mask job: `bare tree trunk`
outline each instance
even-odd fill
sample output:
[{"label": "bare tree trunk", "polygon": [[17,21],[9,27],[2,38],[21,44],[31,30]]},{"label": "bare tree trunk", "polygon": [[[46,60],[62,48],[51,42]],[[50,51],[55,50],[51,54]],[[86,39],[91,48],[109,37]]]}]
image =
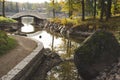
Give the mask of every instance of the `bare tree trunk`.
[{"label": "bare tree trunk", "polygon": [[112,0],[107,0],[107,9],[106,16],[106,20],[108,20],[111,16],[111,10]]},{"label": "bare tree trunk", "polygon": [[86,20],[85,19],[85,7],[84,0],[82,0],[82,4],[81,2],[82,6],[82,21]]},{"label": "bare tree trunk", "polygon": [[2,7],[2,16],[5,17],[5,0],[3,0],[2,4],[3,2]]},{"label": "bare tree trunk", "polygon": [[52,46],[51,47],[53,52],[54,50],[54,33],[53,31],[52,42]]},{"label": "bare tree trunk", "polygon": [[16,11],[18,14],[19,10],[19,5],[16,1]]},{"label": "bare tree trunk", "polygon": [[96,19],[96,0],[94,0],[94,9],[93,18]]},{"label": "bare tree trunk", "polygon": [[55,4],[54,0],[52,1],[53,5],[53,18],[55,18]]},{"label": "bare tree trunk", "polygon": [[100,21],[104,20],[103,19],[104,14],[105,2],[104,0],[101,0],[101,10],[100,17]]},{"label": "bare tree trunk", "polygon": [[72,7],[71,0],[69,0],[68,4],[69,2],[69,19],[72,15]]}]

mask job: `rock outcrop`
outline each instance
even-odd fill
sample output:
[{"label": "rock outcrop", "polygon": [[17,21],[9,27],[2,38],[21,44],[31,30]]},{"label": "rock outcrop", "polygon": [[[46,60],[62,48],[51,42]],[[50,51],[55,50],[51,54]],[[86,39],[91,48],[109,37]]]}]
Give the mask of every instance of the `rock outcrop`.
[{"label": "rock outcrop", "polygon": [[97,75],[98,77],[99,73],[110,67],[113,63],[118,61],[118,57],[120,56],[120,48],[119,44],[112,33],[105,31],[99,30],[94,33],[94,34],[87,38],[79,48],[75,50],[74,61],[76,66],[78,70],[78,72],[83,79],[86,80],[93,80]]}]

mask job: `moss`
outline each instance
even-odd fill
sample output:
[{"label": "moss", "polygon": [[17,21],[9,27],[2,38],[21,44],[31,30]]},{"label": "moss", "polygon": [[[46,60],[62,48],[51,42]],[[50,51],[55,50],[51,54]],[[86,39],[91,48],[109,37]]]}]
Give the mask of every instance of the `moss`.
[{"label": "moss", "polygon": [[[98,31],[96,32],[91,36],[83,42],[83,43],[79,48],[75,50],[75,54],[76,52],[79,57],[80,55],[80,60],[84,61],[86,63],[95,63],[101,60],[102,58],[102,56],[107,55],[113,55],[114,57],[118,56],[119,53],[119,51],[117,55],[116,51],[117,53],[118,49],[116,49],[117,51],[112,50],[113,48],[114,50],[117,44],[117,48],[119,45],[117,41],[113,35],[113,34],[103,31]],[[115,53],[116,54],[112,54],[111,52],[115,52]],[[108,51],[112,51],[110,52]]]}]

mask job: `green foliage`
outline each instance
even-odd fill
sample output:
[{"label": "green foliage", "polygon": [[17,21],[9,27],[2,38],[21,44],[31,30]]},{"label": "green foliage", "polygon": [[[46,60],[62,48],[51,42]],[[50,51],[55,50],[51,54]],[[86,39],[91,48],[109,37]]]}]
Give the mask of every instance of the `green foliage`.
[{"label": "green foliage", "polygon": [[[65,25],[70,23],[71,24],[75,25],[79,24],[81,20],[79,19],[81,18],[71,18],[73,19],[67,18],[57,18],[57,17],[53,19],[50,19],[51,22],[54,22],[59,23]],[[72,16],[70,17],[75,17],[73,16]]]},{"label": "green foliage", "polygon": [[91,28],[95,26],[97,30],[98,29],[104,29],[112,31],[120,31],[120,26],[119,28],[120,24],[119,22],[120,18],[119,16],[110,18],[109,21],[101,21],[103,22],[99,21],[99,19],[86,18],[86,20],[85,21],[81,21],[80,17],[75,18],[73,15],[72,19],[68,18],[58,18],[50,19],[50,21],[58,23],[65,25],[70,23],[74,25],[73,27],[76,25],[88,25],[90,29],[91,26]]},{"label": "green foliage", "polygon": [[112,11],[113,14],[116,15],[114,14],[119,14],[120,12],[120,1],[116,0],[113,0]]},{"label": "green foliage", "polygon": [[55,11],[56,12],[60,12],[61,8],[60,4],[56,1],[55,0],[54,4],[52,0],[49,4],[49,10],[53,10],[54,7]]},{"label": "green foliage", "polygon": [[88,13],[88,15],[93,14],[93,10],[94,8],[93,4],[93,0],[87,0],[86,3],[86,7],[85,5],[86,9],[85,7],[86,13]]},{"label": "green foliage", "polygon": [[17,42],[12,38],[7,36],[7,34],[5,32],[1,31],[0,32],[0,55],[2,55],[6,53],[8,51],[12,49],[16,46]]},{"label": "green foliage", "polygon": [[0,24],[7,23],[11,23],[18,22],[12,19],[8,18],[7,18],[0,16]]},{"label": "green foliage", "polygon": [[[68,13],[69,13],[69,10],[73,12],[74,15],[78,15],[81,10],[81,4],[76,0],[65,0],[67,1],[63,2],[61,6],[62,6],[62,10],[61,11]],[[70,2],[69,3],[69,1],[70,1]]]},{"label": "green foliage", "polygon": [[85,20],[87,21],[81,21],[80,24],[85,24],[93,26],[96,26],[97,29],[100,28],[109,30],[114,31],[119,31],[120,29],[119,30],[120,22],[119,24],[120,17],[119,16],[115,17],[112,17],[108,20],[110,21],[102,21],[102,22],[98,20],[100,19],[93,20],[95,19],[89,18]]},{"label": "green foliage", "polygon": [[8,37],[5,32],[1,31],[0,32],[0,45],[3,45],[7,44],[7,39]]}]

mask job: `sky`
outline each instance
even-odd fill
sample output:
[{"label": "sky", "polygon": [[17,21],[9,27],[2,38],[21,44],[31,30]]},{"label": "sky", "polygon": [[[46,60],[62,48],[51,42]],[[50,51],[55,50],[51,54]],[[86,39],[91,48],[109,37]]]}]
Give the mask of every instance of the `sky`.
[{"label": "sky", "polygon": [[18,2],[25,3],[23,2],[35,3],[41,3],[46,2],[50,2],[50,0],[6,0],[9,1]]}]

